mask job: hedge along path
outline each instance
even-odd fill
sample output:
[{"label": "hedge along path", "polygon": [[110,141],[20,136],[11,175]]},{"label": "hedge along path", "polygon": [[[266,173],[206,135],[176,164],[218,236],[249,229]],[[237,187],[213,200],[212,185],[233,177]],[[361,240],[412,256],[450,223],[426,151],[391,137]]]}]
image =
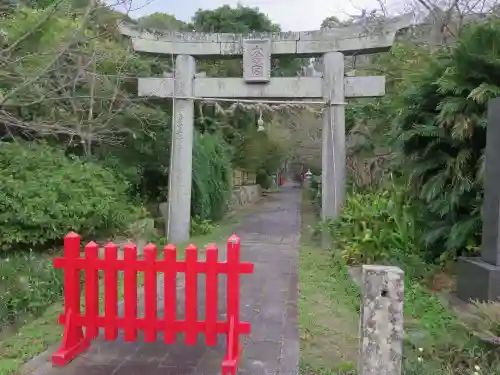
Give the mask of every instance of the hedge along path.
[{"label": "hedge along path", "polygon": [[[238,374],[289,374],[298,372],[299,346],[297,326],[297,313],[298,281],[297,266],[300,231],[300,195],[298,189],[286,188],[282,193],[276,194],[249,214],[235,231],[242,238],[241,261],[255,263],[254,275],[241,276],[241,319],[252,324],[252,335],[243,341],[243,356]],[[186,346],[182,339],[173,345],[166,345],[161,342],[146,344],[141,340],[133,343],[127,343],[122,340],[116,342],[95,341],[91,349],[64,368],[52,369],[50,363],[50,356],[24,367],[23,373],[33,373],[35,370],[37,375],[69,374],[76,375],[86,375],[91,372],[97,375],[146,373],[167,375],[194,374],[214,375],[220,373],[221,360],[225,352],[225,342],[221,342],[222,336],[219,336],[218,346],[208,349],[201,338],[196,346]],[[179,310],[183,310],[182,291],[183,283],[177,283]],[[225,298],[224,283],[219,283],[221,288],[219,294],[219,306],[225,306],[221,303]],[[203,281],[198,279],[200,293],[203,288]],[[199,299],[203,299],[201,293]]]}]

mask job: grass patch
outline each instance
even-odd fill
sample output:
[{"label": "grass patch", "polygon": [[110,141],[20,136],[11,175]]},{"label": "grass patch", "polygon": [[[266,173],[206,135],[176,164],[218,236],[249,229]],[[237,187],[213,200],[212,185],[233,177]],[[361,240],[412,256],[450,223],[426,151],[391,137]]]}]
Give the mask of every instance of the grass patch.
[{"label": "grass patch", "polygon": [[355,286],[350,280],[345,268],[331,262],[331,256],[317,246],[307,245],[302,245],[300,251],[300,289],[299,312],[299,324],[301,344],[301,367],[304,375],[309,374],[327,374],[346,373],[354,369],[358,350],[358,327],[359,321],[357,311],[359,304],[359,297]]},{"label": "grass patch", "polygon": [[351,373],[355,369],[358,347],[358,327],[359,293],[354,284],[350,279],[346,269],[339,264],[332,261],[331,253],[321,249],[312,239],[311,225],[315,224],[316,218],[314,213],[303,194],[302,207],[302,226],[300,256],[299,265],[300,271],[299,327],[301,343],[301,360],[300,367],[302,375],[323,375]]},{"label": "grass patch", "polygon": [[[63,331],[63,327],[57,324],[57,319],[59,315],[63,310],[63,301],[60,299],[48,307],[37,317],[31,316],[26,318],[21,326],[13,333],[9,335],[4,334],[0,339],[0,375],[9,375],[18,371],[22,365],[30,359],[38,355],[54,344],[58,343],[61,339]],[[197,246],[200,249],[204,249],[207,244],[212,243],[224,244],[228,236],[232,234],[238,222],[249,209],[233,213],[215,226],[211,233],[193,237],[190,242]],[[178,259],[184,259],[184,249],[189,244],[178,244]],[[164,238],[158,237],[152,241],[160,248],[168,242]],[[119,299],[123,298],[123,277],[119,277],[118,282]],[[138,272],[138,283],[142,286],[143,278],[143,274]],[[100,288],[101,310],[103,307],[103,299],[102,288]]]},{"label": "grass patch", "polygon": [[[55,270],[52,266],[52,256],[49,254],[42,254],[34,252],[9,252],[7,256],[0,258],[0,327],[10,326],[16,323],[21,318],[32,314],[36,315],[43,311],[46,307],[58,299],[62,295],[63,289],[63,273],[59,270]],[[2,328],[0,328],[0,338],[2,334]]]}]

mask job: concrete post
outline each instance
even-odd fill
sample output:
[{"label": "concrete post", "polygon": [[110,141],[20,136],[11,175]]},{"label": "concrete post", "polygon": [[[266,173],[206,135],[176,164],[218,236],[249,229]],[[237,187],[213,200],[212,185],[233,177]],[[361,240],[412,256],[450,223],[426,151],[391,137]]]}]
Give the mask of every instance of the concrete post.
[{"label": "concrete post", "polygon": [[403,340],[403,311],[404,289],[404,273],[399,267],[389,266],[366,265],[362,266],[362,300],[360,322],[360,347],[358,363],[358,375],[401,375],[402,370]]},{"label": "concrete post", "polygon": [[345,109],[343,104],[345,100],[344,93],[344,55],[339,52],[330,52],[323,55],[323,97],[326,103],[326,107],[323,116],[323,120],[322,137],[323,141],[322,154],[322,206],[321,215],[322,219],[329,219],[338,217],[345,198],[345,184],[346,180],[345,175],[346,162],[345,139]]},{"label": "concrete post", "polygon": [[193,97],[194,78],[196,73],[196,63],[193,56],[185,55],[180,55],[176,57],[175,68],[175,82],[174,115],[172,130],[171,165],[169,176],[169,185],[167,238],[171,242],[175,243],[188,242],[190,235],[190,218],[192,174],[192,156],[194,124],[194,100],[186,97]]}]

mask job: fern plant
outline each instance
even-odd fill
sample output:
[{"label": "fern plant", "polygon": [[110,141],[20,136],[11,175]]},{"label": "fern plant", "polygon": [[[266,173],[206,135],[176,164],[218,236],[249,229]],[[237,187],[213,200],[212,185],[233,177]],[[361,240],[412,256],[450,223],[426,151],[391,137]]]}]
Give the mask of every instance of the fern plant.
[{"label": "fern plant", "polygon": [[395,121],[394,126],[401,151],[400,165],[407,172],[409,184],[414,188],[420,199],[426,203],[429,229],[424,239],[434,255],[444,261],[476,246],[479,241],[481,225],[481,208],[483,193],[484,150],[486,142],[486,113],[488,100],[500,95],[500,23],[497,19],[483,23],[470,25],[463,33],[455,48],[437,52],[429,68],[418,75],[411,86],[404,92],[398,105],[403,109]]}]

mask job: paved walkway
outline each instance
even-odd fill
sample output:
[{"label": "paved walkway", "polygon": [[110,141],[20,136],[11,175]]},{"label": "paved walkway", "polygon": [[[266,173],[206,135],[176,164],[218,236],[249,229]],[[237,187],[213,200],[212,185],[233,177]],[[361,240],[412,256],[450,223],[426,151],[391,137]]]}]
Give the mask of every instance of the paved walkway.
[{"label": "paved walkway", "polygon": [[[298,273],[297,265],[300,230],[300,189],[292,186],[283,189],[281,193],[275,194],[256,212],[247,217],[235,232],[242,238],[242,260],[255,263],[255,274],[242,276],[241,286],[242,290],[241,319],[252,323],[252,334],[243,340],[243,356],[239,371],[239,375],[298,375],[299,341],[297,325]],[[173,345],[164,345],[160,340],[156,343],[145,343],[140,340],[134,343],[127,343],[120,339],[111,343],[99,339],[93,342],[91,349],[64,368],[53,368],[45,361],[43,366],[36,365],[31,373],[39,375],[220,375],[221,362],[225,352],[225,336],[220,336],[217,347],[206,348],[201,334],[196,346],[188,346],[183,343],[182,337],[178,337],[178,343]],[[178,284],[178,314],[183,317],[183,282]],[[225,307],[224,296],[220,292],[221,298],[219,305]],[[199,303],[203,305],[204,296],[199,295]],[[204,290],[201,277],[199,292]],[[204,318],[204,311],[200,311],[199,316]],[[163,295],[160,284],[159,298]],[[224,312],[220,310],[219,315],[224,317]],[[226,287],[222,284],[221,291]]]}]

